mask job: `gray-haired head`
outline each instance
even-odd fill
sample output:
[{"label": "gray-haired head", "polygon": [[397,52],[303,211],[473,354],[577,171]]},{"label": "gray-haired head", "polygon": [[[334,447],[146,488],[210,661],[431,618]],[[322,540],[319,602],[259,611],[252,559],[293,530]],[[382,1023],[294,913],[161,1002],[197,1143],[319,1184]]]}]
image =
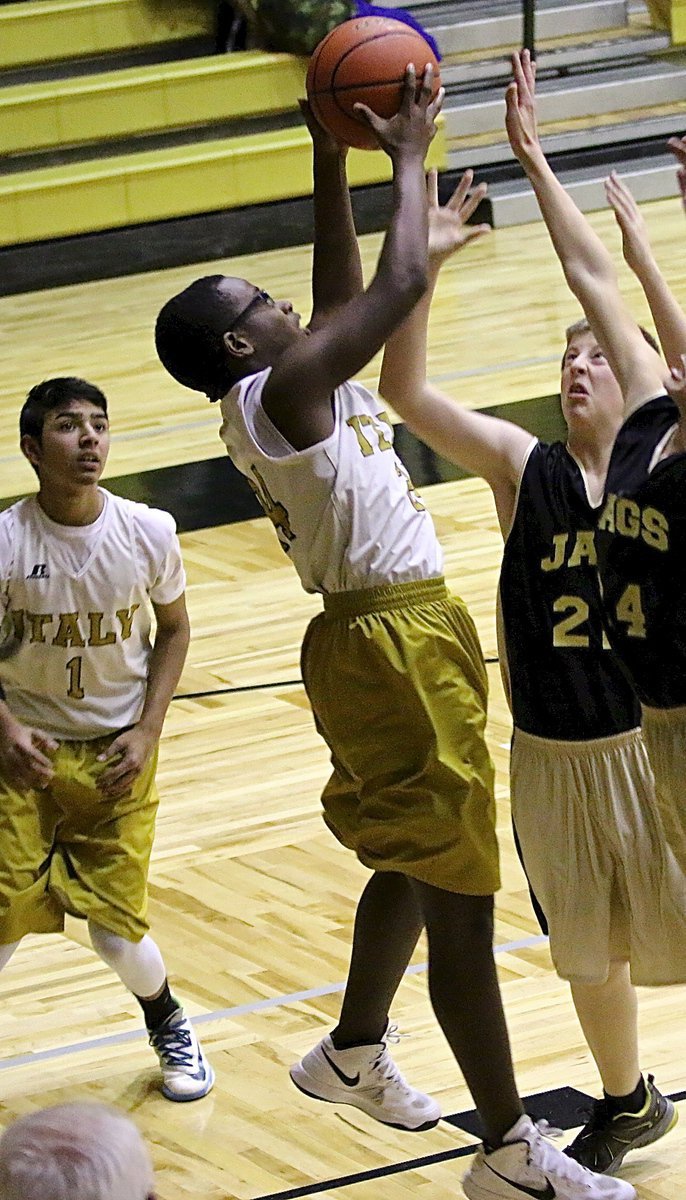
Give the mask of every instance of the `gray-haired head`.
[{"label": "gray-haired head", "polygon": [[71,1103],[48,1107],[19,1119],[7,1128],[0,1138],[0,1197],[4,1200],[154,1200],[154,1176],[149,1152],[135,1124],[121,1111],[99,1103]]}]

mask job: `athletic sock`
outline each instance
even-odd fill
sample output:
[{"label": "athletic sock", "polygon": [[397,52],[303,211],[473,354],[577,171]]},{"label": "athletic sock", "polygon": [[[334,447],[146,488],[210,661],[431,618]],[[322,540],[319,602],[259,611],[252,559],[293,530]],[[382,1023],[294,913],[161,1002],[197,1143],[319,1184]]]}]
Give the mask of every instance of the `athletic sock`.
[{"label": "athletic sock", "polygon": [[379,1038],[360,1040],[352,1042],[341,1040],[335,1031],[329,1034],[335,1050],[340,1051],[365,1046],[373,1046],[381,1044],[384,1040],[388,1026],[387,1024]]},{"label": "athletic sock", "polygon": [[621,1113],[629,1113],[634,1114],[640,1112],[646,1103],[647,1092],[644,1079],[641,1074],[637,1086],[631,1093],[620,1097],[611,1095],[604,1091],[604,1095],[610,1119]]},{"label": "athletic sock", "polygon": [[135,996],[143,1011],[146,1026],[149,1032],[154,1032],[172,1015],[182,1007],[171,993],[166,979],[163,988],[159,995],[151,999]]}]

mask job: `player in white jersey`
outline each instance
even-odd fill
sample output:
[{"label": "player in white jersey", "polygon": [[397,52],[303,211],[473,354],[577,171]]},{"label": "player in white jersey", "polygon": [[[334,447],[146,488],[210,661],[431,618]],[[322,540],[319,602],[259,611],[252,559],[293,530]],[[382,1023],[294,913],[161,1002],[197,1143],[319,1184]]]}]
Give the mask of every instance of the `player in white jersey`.
[{"label": "player in white jersey", "polygon": [[[674,1105],[642,1076],[639,1065],[636,984],[686,982],[686,876],[666,843],[640,728],[639,706],[619,662],[604,641],[594,545],[594,528],[611,451],[624,412],[621,391],[586,321],[569,328],[562,366],[562,410],[568,430],[567,441],[545,445],[515,424],[464,408],[426,381],[426,351],[430,292],[386,345],[380,391],[413,432],[444,457],[483,477],[492,489],[505,545],[499,590],[499,642],[504,681],[515,724],[510,773],[512,814],[528,878],[544,916],[557,974],[569,981],[580,1022],[604,1083],[604,1100],[595,1104],[592,1120],[570,1149],[587,1166],[614,1173],[629,1150],[656,1140],[676,1122]],[[435,285],[441,265],[479,231],[464,224],[485,192],[482,185],[469,196],[471,173],[467,173],[449,204],[439,208],[435,174],[430,180],[430,279]]]},{"label": "player in white jersey", "polygon": [[[66,912],[87,920],[93,947],[139,1001],[162,1071],[164,1096],[175,1101],[195,1100],[209,1092],[214,1078],[187,1017],[170,992],[161,953],[147,931],[147,875],[158,801],[154,777],[162,725],[185,659],[189,639],[184,570],[172,516],[118,497],[98,486],[110,446],[106,396],[94,385],[76,378],[56,378],[33,387],[20,415],[21,449],[38,475],[39,493],[16,503],[0,515],[0,595],[3,615],[0,672],[0,965],[4,967],[26,933],[62,931]],[[156,634],[151,638],[151,613],[155,612]]]},{"label": "player in white jersey", "polygon": [[374,871],[358,905],[350,971],[338,1026],[290,1070],[295,1085],[314,1098],[353,1104],[386,1123],[413,1130],[434,1126],[441,1112],[434,1100],[407,1086],[387,1052],[389,1009],[423,925],[429,942],[429,987],[434,1010],[472,1093],[490,1146],[481,1181],[471,1175],[463,1185],[471,1200],[553,1193],[561,1199],[635,1196],[630,1185],[594,1176],[548,1145],[523,1110],[516,1088],[493,957],[493,894],[498,884],[492,770],[484,739],[486,676],[476,631],[462,603],[447,593],[434,526],[394,450],[392,424],[376,399],[349,378],[363,367],[414,305],[426,285],[427,217],[423,162],[438,105],[430,103],[430,71],[417,98],[413,70],[409,69],[399,116],[385,122],[364,110],[393,164],[394,209],[375,277],[363,292],[342,149],[308,118],[314,142],[315,229],[312,318],[306,330],[288,302],[276,302],[246,280],[217,276],[197,281],[163,306],[156,328],[157,350],[168,371],[183,384],[222,402],[222,436],[233,459],[252,484],[307,589],[323,594],[324,611],[310,623],[302,649],[303,676],[318,728],[331,750],[333,772],[323,794],[325,820],[335,835]]}]

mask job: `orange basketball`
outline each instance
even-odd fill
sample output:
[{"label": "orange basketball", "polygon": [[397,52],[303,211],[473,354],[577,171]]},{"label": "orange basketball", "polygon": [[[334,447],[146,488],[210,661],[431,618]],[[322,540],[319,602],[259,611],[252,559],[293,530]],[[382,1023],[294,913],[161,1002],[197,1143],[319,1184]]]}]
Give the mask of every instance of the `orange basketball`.
[{"label": "orange basketball", "polygon": [[403,22],[386,17],[361,17],[351,19],[335,27],[315,48],[308,67],[306,86],[309,102],[319,123],[342,143],[364,149],[377,149],[378,144],[372,130],[352,112],[354,104],[360,101],[384,118],[391,118],[399,110],[407,64],[414,63],[419,81],[428,63],[434,66],[434,96],[440,87],[440,75],[437,60],[427,41],[415,30]]}]

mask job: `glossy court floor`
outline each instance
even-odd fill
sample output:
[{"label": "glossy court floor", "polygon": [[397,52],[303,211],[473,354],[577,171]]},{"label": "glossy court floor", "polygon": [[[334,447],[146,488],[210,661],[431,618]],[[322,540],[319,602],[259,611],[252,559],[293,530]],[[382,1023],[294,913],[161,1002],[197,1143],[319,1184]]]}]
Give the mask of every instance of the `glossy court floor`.
[{"label": "glossy court floor", "polygon": [[[33,476],[17,451],[17,413],[28,387],[45,376],[76,373],[101,385],[110,399],[114,440],[105,484],[176,513],[185,557],[193,634],[189,658],[163,734],[159,779],[162,800],[150,882],[150,921],[168,964],[173,987],[194,1019],[218,1075],[215,1090],[202,1102],[175,1106],[162,1099],[135,1003],[88,946],[81,924],[70,921],[66,938],[28,938],[0,977],[0,1120],[67,1098],[90,1097],[121,1105],[133,1114],[153,1148],[160,1200],[251,1200],[321,1195],[342,1200],[399,1200],[410,1195],[442,1200],[461,1195],[459,1181],[477,1142],[470,1098],[432,1015],[427,997],[425,946],[421,942],[392,1012],[403,1036],[393,1053],[412,1083],[435,1094],[447,1116],[434,1131],[413,1135],[380,1126],[353,1109],[317,1104],[293,1089],[286,1070],[335,1022],[346,972],[354,908],[367,874],[326,832],[319,813],[319,791],[327,775],[327,756],[315,733],[298,672],[301,634],[319,602],[303,593],[273,534],[228,464],[217,438],[218,411],[168,380],[155,358],[151,329],[160,303],[195,275],[217,271],[242,274],[308,313],[309,247],[0,299],[0,492],[6,501],[33,488]],[[490,744],[496,764],[503,881],[497,904],[496,952],[520,1086],[533,1112],[574,1128],[599,1084],[564,985],[551,970],[547,944],[538,931],[511,841],[507,777],[510,723],[499,679],[493,610],[501,541],[490,496],[483,484],[448,470],[398,428],[398,444],[436,521],[450,584],[469,602],[482,638],[491,684]],[[429,374],[459,401],[480,407],[496,405],[547,437],[559,430],[555,397],[564,327],[578,316],[541,224],[494,233],[469,249],[443,274],[432,320]],[[642,1066],[683,1106],[686,1084],[683,987],[641,993]],[[662,1142],[627,1159],[625,1171],[643,1200],[676,1200],[686,1188],[686,1121]],[[668,278],[686,299],[684,216],[676,199],[646,206],[646,216]],[[592,221],[619,257],[619,239],[611,216],[598,213]],[[371,235],[362,242],[367,275],[372,270],[381,239]],[[642,320],[647,309],[624,267],[622,281]],[[372,363],[362,378],[374,387],[379,363]]]}]

